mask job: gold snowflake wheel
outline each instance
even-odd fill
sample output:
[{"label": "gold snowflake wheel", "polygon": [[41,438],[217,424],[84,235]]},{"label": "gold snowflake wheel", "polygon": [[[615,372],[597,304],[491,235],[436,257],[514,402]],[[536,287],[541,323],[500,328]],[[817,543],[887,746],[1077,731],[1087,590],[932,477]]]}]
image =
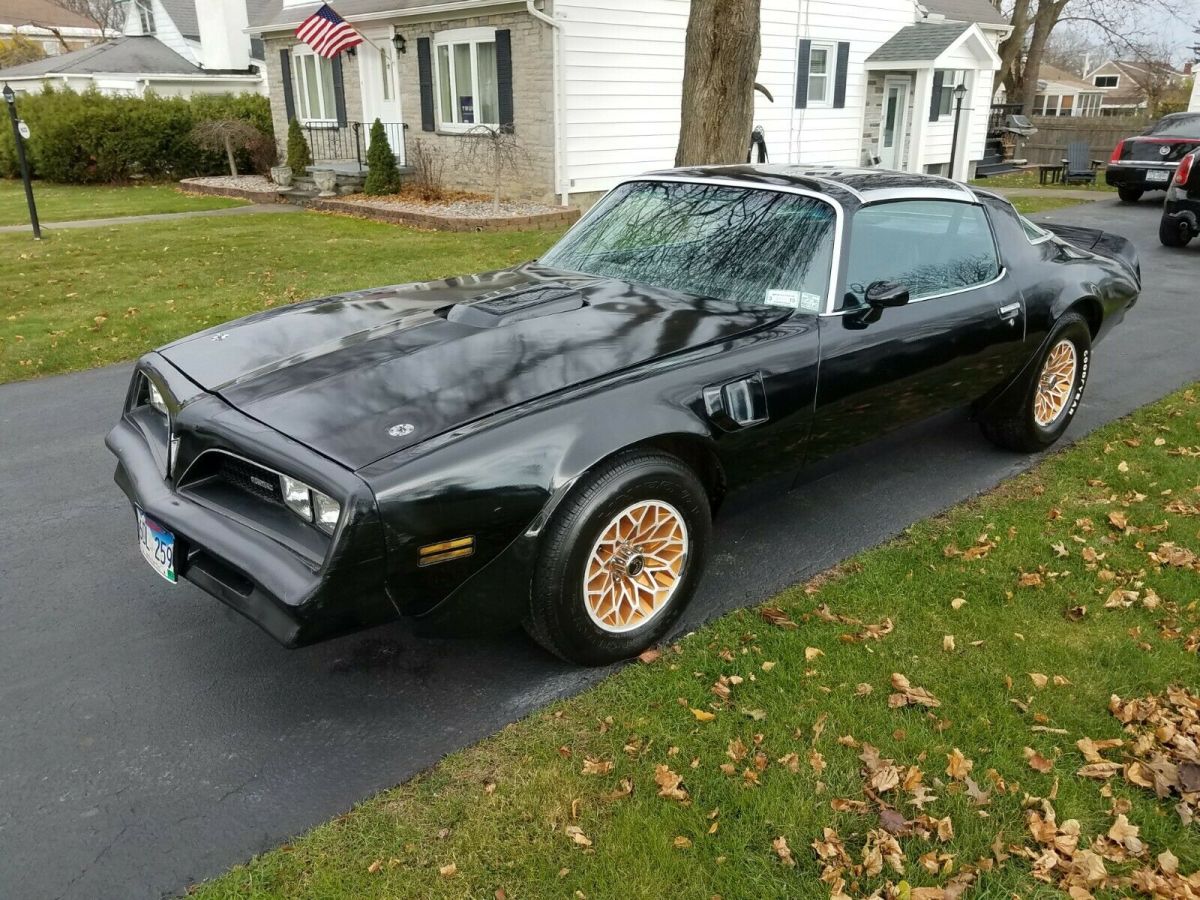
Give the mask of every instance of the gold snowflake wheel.
[{"label": "gold snowflake wheel", "polygon": [[1063,339],[1053,347],[1048,355],[1040,376],[1034,406],[1034,421],[1043,428],[1049,427],[1058,421],[1068,407],[1075,381],[1078,367],[1078,353],[1073,341]]},{"label": "gold snowflake wheel", "polygon": [[689,546],[688,530],[683,518],[676,508],[662,501],[646,500],[633,504],[616,515],[601,532],[590,553],[585,570],[583,587],[585,606],[592,622],[607,633],[622,633],[642,627],[665,609],[682,580]]}]

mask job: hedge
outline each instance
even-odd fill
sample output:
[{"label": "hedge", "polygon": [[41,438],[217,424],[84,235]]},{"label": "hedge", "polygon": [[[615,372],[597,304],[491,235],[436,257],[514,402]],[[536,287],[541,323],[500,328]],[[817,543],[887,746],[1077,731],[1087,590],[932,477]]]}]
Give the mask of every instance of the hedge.
[{"label": "hedge", "polygon": [[[83,93],[47,88],[42,93],[21,95],[17,101],[19,114],[32,130],[26,146],[34,176],[50,181],[65,183],[114,183],[137,177],[152,179],[173,179],[228,172],[223,152],[201,149],[190,135],[197,122],[212,119],[239,118],[252,122],[267,138],[267,153],[259,153],[257,159],[242,151],[238,169],[263,172],[273,163],[272,123],[268,99],[257,95],[198,95],[190,99],[160,97],[150,93],[142,98],[103,95],[93,90]],[[19,177],[19,171],[11,129],[0,129],[0,176]]]}]

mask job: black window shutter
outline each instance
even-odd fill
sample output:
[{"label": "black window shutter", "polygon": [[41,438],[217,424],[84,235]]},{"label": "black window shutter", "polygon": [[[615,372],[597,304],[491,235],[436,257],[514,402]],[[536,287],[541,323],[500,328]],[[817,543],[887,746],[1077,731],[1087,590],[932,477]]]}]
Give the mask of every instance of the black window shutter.
[{"label": "black window shutter", "polygon": [[848,71],[849,42],[837,42],[833,108],[845,108]]},{"label": "black window shutter", "polygon": [[508,29],[495,31],[495,49],[497,72],[499,124],[502,131],[511,133],[515,130],[513,102],[513,80],[511,42],[511,33]]},{"label": "black window shutter", "polygon": [[283,48],[280,52],[281,72],[281,78],[283,85],[285,109],[286,118],[289,122],[296,117],[296,111],[291,68],[291,51]]},{"label": "black window shutter", "polygon": [[944,84],[944,70],[935,70],[933,78],[933,82],[929,121],[934,122],[938,121],[940,112],[941,96]]},{"label": "black window shutter", "polygon": [[341,55],[337,55],[332,61],[332,68],[336,116],[338,127],[344,127],[348,124]]},{"label": "black window shutter", "polygon": [[418,64],[422,130],[428,132],[435,131],[433,73],[431,55],[431,42],[429,38],[418,38]]},{"label": "black window shutter", "polygon": [[811,39],[801,39],[798,43],[795,108],[807,108],[809,74],[811,55]]}]

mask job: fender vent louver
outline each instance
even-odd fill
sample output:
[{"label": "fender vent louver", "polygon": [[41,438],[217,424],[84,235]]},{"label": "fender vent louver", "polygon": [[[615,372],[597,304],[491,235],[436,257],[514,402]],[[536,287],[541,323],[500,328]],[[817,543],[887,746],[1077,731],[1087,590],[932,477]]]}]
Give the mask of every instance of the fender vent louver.
[{"label": "fender vent louver", "polygon": [[456,304],[439,311],[448,321],[479,328],[491,328],[525,320],[579,309],[586,303],[577,291],[556,286],[539,286],[523,290],[482,297],[478,300]]}]

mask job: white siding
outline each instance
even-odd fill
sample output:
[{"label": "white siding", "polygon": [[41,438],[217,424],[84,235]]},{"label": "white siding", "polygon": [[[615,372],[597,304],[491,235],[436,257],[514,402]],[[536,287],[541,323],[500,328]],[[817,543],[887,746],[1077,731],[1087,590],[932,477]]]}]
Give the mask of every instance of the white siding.
[{"label": "white siding", "polygon": [[[964,100],[960,129],[966,129],[966,160],[977,160],[983,158],[988,118],[990,111],[994,72],[987,70],[972,70],[978,64],[971,52],[965,47],[960,47],[953,53],[945,57],[939,68],[967,70],[969,94]],[[954,119],[953,105],[950,114],[941,116],[936,122],[926,122],[926,140],[919,170],[923,171],[927,165],[949,163]],[[916,115],[922,115],[928,120],[930,110],[916,110]]]},{"label": "white siding", "polygon": [[[756,124],[763,126],[772,162],[823,163],[854,166],[862,163],[862,134],[867,75],[864,69],[865,58],[903,26],[914,23],[913,7],[909,2],[843,3],[820,0],[799,4],[793,0],[762,0],[763,38],[758,80],[774,94],[774,104],[759,95],[756,99]],[[850,42],[845,109],[820,108],[795,109],[796,56],[800,37],[818,41]]]}]

